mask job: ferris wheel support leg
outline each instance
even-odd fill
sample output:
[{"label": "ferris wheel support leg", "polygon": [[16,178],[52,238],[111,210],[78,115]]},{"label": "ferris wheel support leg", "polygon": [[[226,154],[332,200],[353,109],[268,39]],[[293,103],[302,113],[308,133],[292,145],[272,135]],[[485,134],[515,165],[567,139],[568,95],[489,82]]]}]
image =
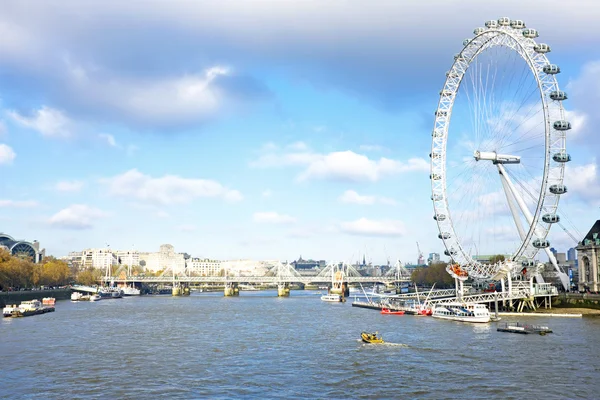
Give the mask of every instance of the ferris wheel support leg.
[{"label": "ferris wheel support leg", "polygon": [[506,305],[506,292],[504,278],[500,280],[502,292],[502,303],[503,309]]},{"label": "ferris wheel support leg", "polygon": [[520,237],[522,241],[526,239],[526,234],[521,223],[516,206],[514,202],[515,200],[513,195],[503,173],[500,172],[501,181],[503,186],[509,207],[515,223],[517,229]]},{"label": "ferris wheel support leg", "polygon": [[509,308],[512,308],[513,306],[512,291],[512,277],[510,271],[508,271],[506,277],[508,285],[509,303]]},{"label": "ferris wheel support leg", "polygon": [[[533,217],[530,212],[525,203],[519,194],[516,190],[513,183],[506,172],[503,165],[500,163],[496,164],[503,181],[505,181],[511,193],[515,199],[527,221],[527,223],[531,225],[533,222]],[[557,273],[564,288],[568,291],[568,276],[563,272],[562,272],[558,266],[556,259],[548,247],[544,249],[549,259]]]}]

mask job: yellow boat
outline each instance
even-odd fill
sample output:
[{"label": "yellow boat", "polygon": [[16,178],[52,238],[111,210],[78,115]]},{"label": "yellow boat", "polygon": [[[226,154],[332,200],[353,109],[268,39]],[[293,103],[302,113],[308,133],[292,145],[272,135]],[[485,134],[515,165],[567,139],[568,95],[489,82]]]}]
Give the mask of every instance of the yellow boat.
[{"label": "yellow boat", "polygon": [[363,332],[361,334],[362,341],[366,343],[380,344],[384,343],[383,339],[382,338],[378,336],[378,332],[373,333]]}]

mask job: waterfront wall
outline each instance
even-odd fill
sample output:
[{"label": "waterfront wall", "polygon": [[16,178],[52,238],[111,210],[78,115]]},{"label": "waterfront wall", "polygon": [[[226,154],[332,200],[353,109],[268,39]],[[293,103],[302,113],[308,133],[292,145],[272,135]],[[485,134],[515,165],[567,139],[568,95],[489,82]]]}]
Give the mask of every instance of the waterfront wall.
[{"label": "waterfront wall", "polygon": [[554,307],[572,307],[581,308],[600,309],[600,295],[596,294],[580,293],[562,293],[553,298],[552,305]]},{"label": "waterfront wall", "polygon": [[57,300],[63,300],[70,299],[71,291],[70,289],[57,289],[55,290],[22,291],[6,292],[0,292],[0,307],[4,307],[8,304],[19,304],[23,301],[32,300],[37,299],[41,301],[43,297],[53,297]]}]

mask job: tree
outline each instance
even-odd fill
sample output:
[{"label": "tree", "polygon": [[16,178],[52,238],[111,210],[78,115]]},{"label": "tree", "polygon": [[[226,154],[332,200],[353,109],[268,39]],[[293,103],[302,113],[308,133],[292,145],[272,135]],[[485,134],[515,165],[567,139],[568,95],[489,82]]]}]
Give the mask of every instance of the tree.
[{"label": "tree", "polygon": [[505,256],[501,254],[499,254],[492,256],[490,259],[490,264],[496,264],[496,263],[501,261],[505,261]]},{"label": "tree", "polygon": [[93,268],[89,268],[79,272],[76,278],[76,282],[85,285],[91,286],[99,283],[102,277],[102,272],[98,269]]},{"label": "tree", "polygon": [[46,285],[53,286],[57,286],[64,285],[68,283],[70,279],[70,271],[68,266],[66,262],[57,259],[53,257],[47,257],[44,261],[42,267],[42,282]]},{"label": "tree", "polygon": [[418,285],[431,286],[435,283],[437,288],[443,288],[452,287],[454,284],[454,280],[446,270],[447,263],[443,262],[436,263],[432,263],[429,267],[419,268],[413,271],[411,275],[411,280]]}]

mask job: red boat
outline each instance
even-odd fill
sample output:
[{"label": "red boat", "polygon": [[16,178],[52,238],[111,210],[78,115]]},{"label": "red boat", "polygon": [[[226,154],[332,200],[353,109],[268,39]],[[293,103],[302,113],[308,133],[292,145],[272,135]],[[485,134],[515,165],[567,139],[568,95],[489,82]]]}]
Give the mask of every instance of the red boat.
[{"label": "red boat", "polygon": [[389,309],[385,308],[382,308],[381,313],[382,314],[402,315],[406,314],[405,313],[405,311],[393,311]]}]

